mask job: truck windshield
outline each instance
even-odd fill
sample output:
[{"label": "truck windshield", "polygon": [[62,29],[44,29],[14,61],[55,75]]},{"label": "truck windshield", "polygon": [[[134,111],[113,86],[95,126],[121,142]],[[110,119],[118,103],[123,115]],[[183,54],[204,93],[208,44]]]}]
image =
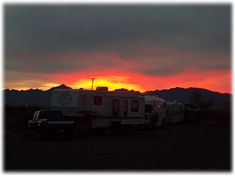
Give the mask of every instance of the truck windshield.
[{"label": "truck windshield", "polygon": [[39,113],[39,119],[56,120],[63,120],[63,116],[61,112],[59,111],[43,111]]}]

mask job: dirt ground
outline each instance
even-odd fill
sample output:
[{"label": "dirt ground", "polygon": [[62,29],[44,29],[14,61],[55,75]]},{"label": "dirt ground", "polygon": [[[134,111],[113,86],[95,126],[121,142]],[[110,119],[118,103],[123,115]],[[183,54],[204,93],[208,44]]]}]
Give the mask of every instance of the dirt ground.
[{"label": "dirt ground", "polygon": [[56,171],[60,170],[69,171],[149,171],[191,171],[230,171],[231,169],[230,124],[226,123],[220,123],[209,122],[201,124],[186,123],[145,131],[132,129],[123,134],[111,134],[92,132],[85,132],[78,135],[71,139],[48,139],[44,140],[30,139],[22,132],[12,129],[6,129],[4,134],[5,138],[4,143],[4,170],[8,172],[13,171]]}]

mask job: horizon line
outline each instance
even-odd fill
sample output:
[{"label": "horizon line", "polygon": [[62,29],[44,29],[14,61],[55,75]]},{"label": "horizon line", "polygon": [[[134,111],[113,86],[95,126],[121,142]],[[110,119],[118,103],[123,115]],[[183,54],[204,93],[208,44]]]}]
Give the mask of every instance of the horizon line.
[{"label": "horizon line", "polygon": [[[160,91],[174,89],[176,88],[187,89],[193,88],[198,89],[208,90],[209,91],[218,93],[223,94],[231,94],[232,96],[232,91],[231,93],[225,92],[214,91],[209,89],[197,87],[181,87],[177,86],[175,87],[163,89],[147,90],[143,92],[136,90],[132,89],[130,90],[126,88],[121,88],[113,90],[112,91],[124,89],[128,91],[133,91],[143,93],[149,92]],[[70,87],[65,84],[61,84],[55,87],[52,87],[48,89],[43,90],[38,88],[34,88],[22,89],[13,89],[15,88],[11,89],[7,88],[3,89],[3,91],[6,90],[10,90],[10,91],[14,90],[19,91],[25,91],[34,90],[47,91],[53,88],[56,88],[64,85],[65,86],[70,88],[74,90],[82,89],[85,90],[89,90],[91,89],[78,88],[74,88]],[[101,87],[108,87],[106,86],[98,86]]]}]

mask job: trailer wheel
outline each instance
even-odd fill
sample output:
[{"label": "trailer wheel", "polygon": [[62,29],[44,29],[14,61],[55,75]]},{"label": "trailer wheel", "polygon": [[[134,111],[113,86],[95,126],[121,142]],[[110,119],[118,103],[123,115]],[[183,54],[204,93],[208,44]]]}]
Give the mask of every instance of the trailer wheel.
[{"label": "trailer wheel", "polygon": [[65,133],[65,137],[68,138],[73,138],[74,136],[74,130],[72,129],[68,129],[70,130],[66,130]]},{"label": "trailer wheel", "polygon": [[165,119],[162,120],[162,125],[163,127],[167,126],[167,120]]},{"label": "trailer wheel", "polygon": [[120,122],[112,122],[112,130],[111,130],[113,134],[119,134],[123,133],[123,127]]},{"label": "trailer wheel", "polygon": [[145,129],[145,125],[141,124],[140,126],[139,124],[139,129],[144,130]]}]

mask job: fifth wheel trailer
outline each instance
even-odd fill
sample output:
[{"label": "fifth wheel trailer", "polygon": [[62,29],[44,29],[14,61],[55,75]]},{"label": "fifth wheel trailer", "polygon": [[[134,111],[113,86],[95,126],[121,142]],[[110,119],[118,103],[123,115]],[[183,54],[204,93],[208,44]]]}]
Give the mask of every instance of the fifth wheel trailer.
[{"label": "fifth wheel trailer", "polygon": [[70,89],[56,89],[53,93],[51,103],[51,108],[54,110],[58,110],[62,111],[63,115],[76,121],[79,129],[109,128],[116,124],[123,125],[140,125],[144,124],[145,120],[145,97],[135,93],[129,92],[123,92],[109,91],[104,87],[99,87],[95,90],[86,90],[80,89],[76,90]]}]

